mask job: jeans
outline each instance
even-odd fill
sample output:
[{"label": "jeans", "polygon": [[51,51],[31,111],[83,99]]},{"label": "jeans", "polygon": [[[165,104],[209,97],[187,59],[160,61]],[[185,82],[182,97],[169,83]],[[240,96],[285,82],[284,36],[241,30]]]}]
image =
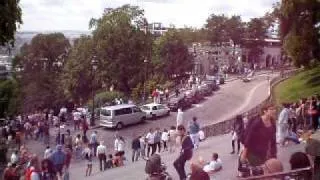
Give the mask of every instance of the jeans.
[{"label": "jeans", "polygon": [[133,149],[132,152],[132,162],[137,161],[138,161],[138,160],[140,149]]},{"label": "jeans", "polygon": [[200,141],[199,136],[199,134],[197,133],[195,134],[190,134],[190,137],[193,143],[195,148],[198,148],[199,144],[199,139]]},{"label": "jeans", "polygon": [[153,155],[156,151],[156,144],[148,144],[147,155],[148,158],[150,154],[150,149],[151,151],[151,155]]},{"label": "jeans", "polygon": [[173,164],[180,178],[180,180],[184,180],[186,179],[185,164],[187,160],[187,157],[183,154],[181,153],[177,159],[175,160]]}]

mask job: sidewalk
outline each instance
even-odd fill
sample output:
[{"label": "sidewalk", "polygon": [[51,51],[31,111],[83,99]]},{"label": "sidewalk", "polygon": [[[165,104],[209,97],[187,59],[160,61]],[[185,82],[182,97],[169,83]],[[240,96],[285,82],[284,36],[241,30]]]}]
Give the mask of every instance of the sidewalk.
[{"label": "sidewalk", "polygon": [[[195,152],[193,156],[192,160],[187,162],[185,168],[187,173],[190,172],[190,161],[197,161],[201,156],[206,161],[210,160],[211,156],[213,152],[217,152],[219,156],[223,163],[223,170],[211,176],[211,179],[220,180],[230,180],[237,179],[237,167],[238,155],[230,155],[231,147],[231,135],[227,134],[225,135],[217,136],[208,138],[207,140],[201,143],[199,148]],[[145,165],[145,161],[140,159],[137,163],[133,163],[126,161],[126,166],[108,170],[104,172],[99,172],[98,163],[96,160],[93,163],[93,175],[85,179],[92,180],[102,180],[108,177],[108,179],[127,180],[139,180],[143,179],[147,176],[144,171]],[[278,147],[278,159],[283,163],[285,171],[289,169],[289,159],[292,153],[299,151],[304,151],[304,143],[297,145],[291,144],[286,147]],[[177,151],[171,154],[167,152],[161,153],[162,160],[167,166],[167,170],[174,180],[179,179],[177,174],[173,166],[173,161],[179,156]],[[81,179],[84,177],[85,163],[85,162],[76,166],[71,167],[70,174],[73,179]],[[126,157],[129,161],[131,158],[131,152],[126,152]]]}]

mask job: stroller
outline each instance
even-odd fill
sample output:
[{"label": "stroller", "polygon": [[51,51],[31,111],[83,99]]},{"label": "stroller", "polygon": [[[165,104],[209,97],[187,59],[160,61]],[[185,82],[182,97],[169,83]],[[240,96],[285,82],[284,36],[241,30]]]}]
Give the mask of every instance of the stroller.
[{"label": "stroller", "polygon": [[146,179],[147,180],[172,180],[171,176],[166,171],[166,166],[161,162],[161,158],[159,154],[153,154],[150,158],[146,160],[145,172],[149,175],[148,176]]}]

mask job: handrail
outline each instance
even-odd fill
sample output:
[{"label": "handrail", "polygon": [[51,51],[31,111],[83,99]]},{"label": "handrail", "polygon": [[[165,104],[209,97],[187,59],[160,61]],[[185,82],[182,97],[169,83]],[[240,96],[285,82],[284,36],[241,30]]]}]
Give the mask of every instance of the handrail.
[{"label": "handrail", "polygon": [[292,170],[287,171],[283,172],[269,174],[257,176],[253,176],[246,178],[239,178],[239,180],[260,180],[272,178],[280,178],[288,176],[293,177],[298,177],[305,176],[304,172],[305,173],[308,172],[312,173],[312,168],[310,167],[305,167],[307,168],[303,168]]}]

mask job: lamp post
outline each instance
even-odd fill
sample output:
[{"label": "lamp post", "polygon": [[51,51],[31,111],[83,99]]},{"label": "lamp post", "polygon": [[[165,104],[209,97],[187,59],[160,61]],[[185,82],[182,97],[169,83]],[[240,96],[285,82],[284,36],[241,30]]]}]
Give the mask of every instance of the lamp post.
[{"label": "lamp post", "polygon": [[142,97],[143,101],[144,103],[146,99],[146,87],[147,73],[147,69],[148,71],[147,66],[148,61],[146,58],[144,61],[145,67],[144,82],[143,99]]},{"label": "lamp post", "polygon": [[91,71],[92,77],[92,107],[91,118],[90,125],[93,126],[95,125],[95,97],[94,86],[95,72],[97,68],[97,63],[96,56],[93,56],[91,62],[92,67]]}]

